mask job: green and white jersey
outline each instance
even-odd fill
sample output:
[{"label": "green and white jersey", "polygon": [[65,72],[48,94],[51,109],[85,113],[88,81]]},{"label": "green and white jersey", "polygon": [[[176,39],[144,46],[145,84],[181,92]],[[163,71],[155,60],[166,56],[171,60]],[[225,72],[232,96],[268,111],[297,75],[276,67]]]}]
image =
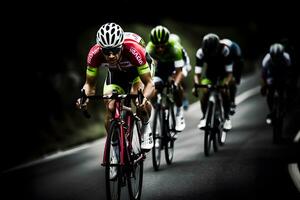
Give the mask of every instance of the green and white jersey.
[{"label": "green and white jersey", "polygon": [[184,66],[183,53],[183,48],[179,42],[176,38],[170,37],[168,43],[166,44],[166,48],[164,52],[161,54],[157,53],[155,46],[151,41],[147,44],[146,49],[146,50],[151,56],[154,59],[158,62],[165,63],[169,63],[173,62],[175,68],[182,67]]}]

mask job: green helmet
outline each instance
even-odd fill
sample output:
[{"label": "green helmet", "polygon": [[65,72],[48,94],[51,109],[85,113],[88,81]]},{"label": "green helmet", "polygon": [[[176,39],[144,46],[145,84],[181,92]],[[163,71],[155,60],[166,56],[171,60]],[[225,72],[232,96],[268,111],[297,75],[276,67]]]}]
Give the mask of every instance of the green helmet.
[{"label": "green helmet", "polygon": [[170,34],[169,30],[166,27],[159,25],[157,26],[151,30],[150,37],[151,42],[156,45],[159,44],[164,44],[168,42]]}]

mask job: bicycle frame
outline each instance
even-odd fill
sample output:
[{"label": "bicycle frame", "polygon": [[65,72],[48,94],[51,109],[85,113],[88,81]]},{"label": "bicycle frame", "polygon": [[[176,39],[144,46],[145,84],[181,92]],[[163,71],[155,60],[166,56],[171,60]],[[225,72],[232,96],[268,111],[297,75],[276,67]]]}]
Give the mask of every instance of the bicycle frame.
[{"label": "bicycle frame", "polygon": [[223,123],[224,119],[224,113],[223,102],[221,94],[216,89],[212,89],[214,90],[209,91],[209,96],[208,100],[209,104],[212,104],[212,113],[214,117],[212,117],[209,119],[207,119],[208,115],[207,117],[208,112],[206,112],[206,118],[209,122],[206,127],[207,128],[211,129],[215,128],[215,122],[216,124],[215,117],[216,116],[215,113],[217,112],[221,112],[217,114],[220,119],[219,120],[218,118],[219,122]]},{"label": "bicycle frame", "polygon": [[[121,187],[128,185],[128,190],[130,199],[139,200],[141,196],[143,176],[143,161],[145,158],[145,154],[141,149],[141,130],[138,122],[141,121],[129,106],[132,98],[138,98],[140,104],[143,98],[141,90],[140,90],[137,95],[127,94],[120,95],[113,92],[113,94],[109,96],[86,96],[84,91],[82,91],[81,104],[87,98],[96,100],[103,99],[114,99],[114,111],[110,123],[110,127],[106,139],[103,158],[101,165],[105,166],[105,170],[106,192],[108,200],[120,199],[121,191]],[[134,134],[137,138],[137,143],[133,141]],[[85,111],[85,117],[89,116],[87,111]],[[136,149],[134,149],[134,144],[137,144]],[[137,132],[133,131],[135,127]]]},{"label": "bicycle frame", "polygon": [[[132,149],[132,145],[131,142],[127,142],[132,140],[132,129],[134,121],[133,117],[137,119],[136,120],[140,121],[140,119],[135,115],[137,114],[133,113],[131,108],[123,105],[122,106],[121,99],[117,99],[114,104],[115,105],[115,109],[111,121],[116,121],[120,128],[120,133],[119,137],[120,145],[120,165],[125,165],[126,163],[126,158],[129,162],[131,160],[129,155],[129,151],[125,149]],[[107,147],[109,141],[106,141],[104,150],[104,154],[102,164],[104,167],[106,164],[106,159],[105,161],[106,155],[106,145]],[[144,155],[143,155],[133,162],[137,162],[141,159],[142,159]],[[127,111],[126,112],[123,117],[122,115],[123,111]],[[125,127],[126,125],[126,129],[125,131]]]},{"label": "bicycle frame", "polygon": [[225,120],[222,96],[220,90],[221,89],[227,88],[226,86],[218,85],[203,85],[195,84],[195,89],[200,88],[207,88],[208,90],[208,101],[206,113],[204,113],[204,117],[206,121],[206,124],[204,128],[205,133],[204,134],[204,152],[207,157],[210,153],[211,145],[211,140],[213,143],[213,147],[215,152],[219,151],[218,150],[218,144],[222,145],[224,144],[221,140],[221,135],[223,131],[223,125]]}]

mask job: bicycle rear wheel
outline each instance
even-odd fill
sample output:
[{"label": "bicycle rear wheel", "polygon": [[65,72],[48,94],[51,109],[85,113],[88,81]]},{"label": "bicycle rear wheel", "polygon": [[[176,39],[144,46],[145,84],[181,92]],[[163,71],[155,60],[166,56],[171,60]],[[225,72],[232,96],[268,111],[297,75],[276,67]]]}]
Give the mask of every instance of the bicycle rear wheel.
[{"label": "bicycle rear wheel", "polygon": [[138,121],[135,121],[135,123],[133,123],[132,135],[132,139],[131,144],[132,144],[132,148],[128,148],[130,159],[129,174],[128,172],[127,178],[129,195],[131,200],[139,200],[141,196],[143,179],[143,163],[144,157],[143,153],[141,149],[141,139],[140,126]]},{"label": "bicycle rear wheel", "polygon": [[174,135],[176,134],[175,129],[176,123],[175,119],[174,106],[172,103],[169,107],[168,115],[167,116],[167,120],[165,124],[164,123],[165,128],[165,130],[164,128],[166,134],[165,135],[167,136],[165,142],[165,156],[166,162],[169,166],[172,163],[174,155],[174,140],[175,142]]},{"label": "bicycle rear wheel", "polygon": [[163,126],[161,125],[162,119],[161,112],[159,108],[157,108],[154,113],[153,126],[152,125],[153,131],[153,137],[154,145],[152,149],[152,162],[154,170],[156,171],[159,169],[160,165],[161,158],[162,142],[162,131]]},{"label": "bicycle rear wheel", "polygon": [[106,147],[105,168],[105,175],[106,191],[106,195],[108,200],[118,200],[120,199],[121,191],[121,183],[122,179],[121,174],[119,162],[120,158],[119,150],[120,146],[119,139],[120,129],[114,121],[112,121],[110,127],[110,131],[107,137]]}]

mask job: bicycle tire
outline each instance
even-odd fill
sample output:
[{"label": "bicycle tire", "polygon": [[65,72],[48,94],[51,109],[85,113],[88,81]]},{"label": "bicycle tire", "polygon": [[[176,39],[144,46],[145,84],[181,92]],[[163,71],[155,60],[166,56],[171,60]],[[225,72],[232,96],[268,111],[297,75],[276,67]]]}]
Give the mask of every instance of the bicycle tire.
[{"label": "bicycle tire", "polygon": [[160,108],[157,108],[154,112],[153,124],[152,129],[153,127],[153,139],[154,145],[152,149],[152,161],[153,167],[155,171],[158,171],[160,166],[161,160],[162,141],[162,137],[163,127],[161,123],[162,121],[162,117]]},{"label": "bicycle tire", "polygon": [[211,125],[213,114],[213,106],[214,106],[212,102],[209,102],[207,109],[206,124],[205,130],[204,133],[204,152],[205,156],[209,156],[211,152],[212,133],[212,129]]},{"label": "bicycle tire", "polygon": [[[225,130],[224,132],[225,115],[224,111],[222,95],[219,99],[218,104],[218,115],[216,119],[217,121],[217,133],[218,143],[221,147],[222,146],[225,144],[227,136],[227,132]],[[223,135],[224,137],[223,142],[222,139]]]},{"label": "bicycle tire", "polygon": [[[119,155],[115,154],[118,161],[117,166],[112,166],[111,160],[114,158],[112,158],[114,151],[113,153],[114,149],[112,148],[120,148],[119,137],[120,129],[115,121],[112,121],[110,126],[109,133],[107,137],[106,148],[106,153],[105,162],[106,160],[105,167],[105,176],[106,192],[106,196],[108,200],[119,200],[121,195],[121,183],[122,179],[120,167],[119,162]],[[112,175],[112,173],[116,173],[116,175]]]},{"label": "bicycle tire", "polygon": [[174,155],[174,140],[173,135],[177,133],[172,134],[171,132],[173,131],[174,133],[176,124],[174,109],[174,104],[169,105],[169,109],[166,123],[164,124],[165,126],[165,136],[167,136],[165,142],[165,156],[166,162],[168,165],[172,164],[173,159]]},{"label": "bicycle tire", "polygon": [[218,152],[219,148],[219,144],[221,139],[220,138],[221,134],[220,136],[219,124],[220,124],[218,117],[219,117],[218,114],[219,114],[218,110],[216,110],[217,109],[219,109],[218,105],[215,106],[215,112],[214,110],[213,116],[214,120],[214,126],[212,130],[212,136],[213,148],[214,152]]},{"label": "bicycle tire", "polygon": [[218,135],[216,128],[216,126],[213,130],[212,134],[212,138],[213,148],[214,152],[218,152],[219,148],[218,144],[219,146],[219,142]]},{"label": "bicycle tire", "polygon": [[141,133],[140,128],[139,121],[134,121],[133,125],[132,130],[131,144],[132,148],[128,150],[131,157],[129,174],[127,176],[128,187],[129,195],[131,200],[139,200],[141,196],[142,191],[143,177],[143,158],[138,160],[139,161],[135,162],[136,159],[143,155],[141,148]]}]

